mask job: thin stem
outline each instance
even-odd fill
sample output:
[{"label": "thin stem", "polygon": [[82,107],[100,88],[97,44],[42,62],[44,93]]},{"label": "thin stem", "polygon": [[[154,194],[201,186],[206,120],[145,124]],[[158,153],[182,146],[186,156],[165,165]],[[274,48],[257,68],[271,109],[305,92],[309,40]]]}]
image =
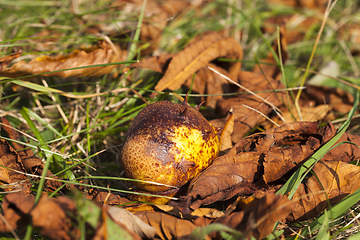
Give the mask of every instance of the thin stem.
[{"label": "thin stem", "polygon": [[[327,19],[331,11],[335,5],[337,1],[338,0],[334,0],[334,2],[333,2],[330,0],[329,0],[327,6],[322,23],[315,42],[312,52],[305,71],[302,81],[300,86],[304,86],[313,58],[315,54],[316,49],[322,33]],[[302,89],[300,89],[297,94],[296,98],[295,99],[295,105],[300,121],[304,121],[303,120],[301,113],[299,103],[300,96],[302,92]]]}]

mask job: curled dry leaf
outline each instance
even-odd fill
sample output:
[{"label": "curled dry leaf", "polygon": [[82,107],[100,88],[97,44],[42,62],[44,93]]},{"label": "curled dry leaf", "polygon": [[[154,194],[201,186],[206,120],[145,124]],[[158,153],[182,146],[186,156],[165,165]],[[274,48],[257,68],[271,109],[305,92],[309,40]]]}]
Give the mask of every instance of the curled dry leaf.
[{"label": "curled dry leaf", "polygon": [[303,98],[307,98],[311,100],[315,100],[315,102],[317,105],[326,103],[328,105],[335,111],[339,113],[346,114],[350,111],[353,105],[354,100],[353,96],[349,93],[342,90],[338,88],[332,88],[324,86],[311,86],[307,85],[305,90],[306,94]]},{"label": "curled dry leaf", "polygon": [[[336,134],[336,130],[333,125],[329,124],[324,127],[319,127],[316,122],[298,122],[296,123],[286,124],[280,127],[268,130],[264,132],[255,134],[243,139],[232,148],[224,155],[214,160],[213,164],[190,182],[189,189],[187,195],[183,197],[178,205],[185,213],[198,208],[202,205],[207,205],[217,201],[223,201],[237,195],[245,196],[253,194],[256,190],[269,188],[274,184],[278,184],[281,177],[285,181],[289,174],[296,169],[312,155],[319,148]],[[324,156],[324,160],[342,160],[345,162],[354,161],[360,159],[360,151],[353,144],[345,143],[334,149]],[[339,141],[349,140],[356,144],[360,145],[360,137],[349,134],[345,134]],[[346,149],[349,153],[344,153],[342,149]]]},{"label": "curled dry leaf", "polygon": [[[225,37],[221,34],[216,32],[209,32],[200,37],[197,38],[183,50],[174,56],[171,61],[164,76],[158,83],[155,88],[156,91],[162,91],[167,88],[171,90],[175,90],[181,87],[182,84],[200,69],[206,67],[212,61],[220,57],[224,57],[234,59],[242,59],[243,52],[241,46],[231,37]],[[236,76],[241,66],[240,61],[230,66],[229,71],[232,78]]]},{"label": "curled dry leaf", "polygon": [[201,217],[203,216],[207,218],[213,219],[217,219],[224,216],[225,214],[224,212],[217,210],[219,209],[213,208],[199,208],[197,209],[190,214],[193,216]]},{"label": "curled dry leaf", "polygon": [[[205,105],[214,109],[218,100],[223,98],[222,93],[231,93],[234,91],[232,85],[223,77],[217,73],[212,71],[208,67],[214,69],[218,72],[230,78],[230,73],[223,68],[216,65],[210,62],[207,67],[203,68],[198,71],[195,77],[192,87],[193,90],[201,94],[210,94],[206,98]],[[192,82],[189,78],[184,85],[190,88]]]},{"label": "curled dry leaf", "polygon": [[6,194],[3,200],[2,205],[2,215],[6,221],[0,221],[0,232],[8,232],[12,229],[17,229],[20,227],[24,226],[29,222],[29,218],[24,216],[27,216],[33,207],[34,197],[33,195],[25,196],[19,193],[12,193],[10,194]]},{"label": "curled dry leaf", "polygon": [[[31,218],[33,226],[40,229],[41,234],[52,239],[74,239],[77,235],[79,238],[79,230],[75,228],[76,222],[66,214],[75,211],[75,204],[68,198],[64,197],[60,197],[55,200],[48,198],[46,194],[41,197],[37,205],[34,207],[34,197],[26,197],[19,193],[12,193],[5,196],[3,203],[3,213],[4,217],[11,227],[13,229],[19,229],[24,228],[30,221]],[[6,224],[1,220],[0,231],[2,232],[6,232],[10,230]]]},{"label": "curled dry leaf", "polygon": [[234,128],[234,113],[233,115],[232,110],[231,108],[228,117],[228,119],[223,129],[222,128],[220,143],[220,151],[222,151],[231,148],[232,146],[231,136],[233,132]]},{"label": "curled dry leaf", "polygon": [[[34,203],[34,197],[27,197],[20,193],[13,193],[5,195],[2,208],[3,212],[3,217],[8,224],[5,224],[4,221],[0,221],[0,232],[7,232],[11,229],[24,229],[30,222],[34,228],[39,229],[40,233],[44,236],[54,240],[66,240],[79,239],[81,234],[78,220],[87,222],[85,232],[87,233],[86,237],[90,239],[104,239],[107,235],[115,233],[123,239],[142,239],[133,232],[128,230],[122,223],[115,224],[106,212],[107,207],[99,207],[89,201],[82,199],[75,201],[67,197],[48,198],[47,194],[43,194],[36,206]],[[86,207],[85,211],[79,207],[79,203]]]},{"label": "curled dry leaf", "polygon": [[188,193],[184,198],[185,206],[180,204],[179,208],[183,209],[184,212],[189,212],[188,207],[194,210],[198,208],[202,205],[207,205],[217,201],[223,201],[237,195],[250,195],[254,190],[253,183],[258,166],[258,162],[254,161],[260,157],[258,153],[253,153],[249,152],[244,154],[235,156],[231,155],[222,156],[214,160],[213,164],[202,172],[201,174],[190,182]]},{"label": "curled dry leaf", "polygon": [[313,175],[302,183],[294,194],[293,199],[296,203],[294,209],[293,207],[292,212],[287,219],[289,221],[300,221],[312,218],[321,213],[324,209],[329,207],[340,201],[346,196],[354,192],[360,188],[360,167],[358,166],[339,161],[320,161],[313,167]]},{"label": "curled dry leaf", "polygon": [[137,62],[130,65],[130,68],[143,68],[148,69],[164,74],[166,71],[171,60],[175,54],[170,53],[168,54],[162,54],[162,55],[145,58]]},{"label": "curled dry leaf", "polygon": [[281,195],[276,195],[273,193],[267,192],[264,197],[259,200],[256,204],[249,208],[243,211],[233,213],[228,216],[222,217],[214,221],[214,223],[220,223],[246,234],[247,238],[255,237],[255,239],[263,239],[273,231],[274,226],[277,221],[285,219],[288,214],[290,213],[294,206],[294,203],[290,202],[287,198]]},{"label": "curled dry leaf", "polygon": [[[134,68],[137,67],[150,69],[157,72],[166,74],[157,86],[159,92],[166,88],[173,90],[180,88],[181,85],[185,85],[193,91],[202,94],[209,94],[206,99],[206,106],[215,108],[217,100],[222,98],[221,94],[233,92],[231,85],[228,81],[218,74],[207,68],[210,67],[224,75],[231,78],[236,79],[241,66],[241,62],[229,63],[220,63],[221,67],[211,62],[225,53],[224,57],[238,59],[242,58],[242,51],[240,45],[236,43],[235,48],[230,49],[230,45],[225,49],[219,49],[227,40],[231,45],[235,40],[231,38],[225,38],[222,34],[213,32],[208,32],[193,39],[185,48],[185,49],[177,54],[165,54],[158,56],[145,58],[137,63],[132,64],[130,67]],[[169,85],[165,87],[161,87],[162,84]],[[196,73],[195,77],[192,76]]]},{"label": "curled dry leaf", "polygon": [[13,147],[4,139],[0,139],[0,179],[3,190],[7,192],[15,190],[20,191],[27,195],[32,191],[30,189],[31,185],[25,174],[26,172],[23,164],[19,155]]},{"label": "curled dry leaf", "polygon": [[101,204],[102,205],[121,205],[126,204],[127,206],[130,202],[128,199],[121,197],[120,196],[109,192],[104,190],[96,189],[90,189],[86,188],[86,191],[84,191],[80,185],[79,188],[79,189],[81,192],[86,192],[86,198],[90,200],[94,201]]},{"label": "curled dry leaf", "polygon": [[[323,105],[311,106],[304,106],[300,107],[301,117],[302,115],[302,121],[316,121],[325,119],[332,107],[326,104],[321,104]],[[288,123],[293,122],[300,121],[300,116],[299,118],[298,113],[295,106],[292,106],[290,110],[290,111],[283,112],[282,116]]]},{"label": "curled dry leaf", "polygon": [[[41,160],[34,155],[33,151],[29,148],[25,148],[25,146],[19,143],[14,141],[15,142],[11,142],[12,146],[16,151],[19,156],[20,156],[22,164],[23,164],[26,171],[27,172],[33,174],[37,174],[41,175],[44,164]],[[6,133],[7,133],[9,138],[14,140],[18,140],[21,138],[19,132],[15,131],[11,126],[7,118],[3,117],[2,119],[1,117],[2,127]]]},{"label": "curled dry leaf", "polygon": [[337,142],[337,144],[342,143],[342,144],[334,148],[325,154],[325,155],[322,159],[322,160],[331,161],[340,161],[348,163],[358,161],[360,158],[360,148],[357,146],[360,146],[360,136],[358,135],[351,134],[347,133],[344,133]]},{"label": "curled dry leaf", "polygon": [[[81,50],[77,50],[68,55],[51,57],[47,56],[42,56],[32,60],[28,63],[24,61],[21,61],[13,65],[12,67],[0,72],[0,76],[13,78],[27,76],[36,74],[47,73],[42,75],[45,76],[54,76],[62,78],[88,76],[98,76],[109,73],[117,67],[117,65],[111,65],[98,67],[84,68],[72,70],[67,70],[66,69],[77,67],[82,67],[100,64],[112,63],[124,61],[126,56],[125,57],[124,51],[114,45],[111,45],[104,41],[100,41],[97,46]],[[60,70],[66,70],[58,72],[48,73],[46,72],[58,71]]]},{"label": "curled dry leaf", "polygon": [[4,57],[0,58],[0,72],[1,72],[15,59],[21,56],[22,52],[21,50],[19,51],[18,51],[14,53]]},{"label": "curled dry leaf", "polygon": [[[15,173],[25,177],[25,173],[30,173],[36,175],[41,176],[43,172],[44,167],[44,163],[36,156],[30,148],[25,148],[25,146],[17,142],[14,141],[10,143],[14,149],[14,153],[19,156],[21,166],[23,166],[23,170],[20,172],[25,172],[23,173]],[[53,180],[47,179],[45,185],[45,189],[50,192],[62,187],[63,183],[55,180],[61,179],[59,177],[55,176],[48,170],[46,174],[47,177],[51,177]],[[16,140],[20,140],[20,134],[12,128],[8,120],[5,117],[1,118],[2,127],[7,134],[10,139]],[[26,191],[30,191],[30,184]]]},{"label": "curled dry leaf", "polygon": [[[240,84],[251,91],[256,92],[256,96],[239,89],[239,93],[244,93],[232,98],[218,100],[216,108],[217,112],[222,116],[226,116],[232,107],[234,115],[234,128],[235,130],[232,135],[232,141],[236,143],[261,120],[265,117],[253,110],[254,109],[262,113],[266,115],[274,109],[267,103],[262,99],[264,99],[276,107],[282,104],[282,100],[285,96],[284,92],[275,92],[274,89],[283,89],[284,87],[281,82],[270,78],[266,78],[263,76],[252,72],[240,71],[238,78]],[[211,122],[216,127],[222,127],[225,125],[225,121],[221,122],[217,121]],[[254,108],[250,109],[247,106]]]},{"label": "curled dry leaf", "polygon": [[156,233],[155,229],[147,224],[146,224],[138,217],[126,210],[118,207],[108,207],[107,211],[112,218],[117,222],[119,222],[126,226],[127,228],[128,229],[134,232],[139,235],[142,239],[146,238],[147,239],[152,239],[155,237],[155,233]]},{"label": "curled dry leaf", "polygon": [[143,221],[151,226],[155,228],[157,234],[162,240],[169,239],[176,239],[185,238],[197,227],[193,223],[187,220],[180,219],[163,213],[157,212],[136,212],[135,215],[139,217]]},{"label": "curled dry leaf", "polygon": [[[284,92],[277,92],[274,90],[284,88],[280,80],[280,66],[274,65],[276,62],[271,52],[266,59],[262,60],[263,64],[255,67],[252,72],[241,71],[237,79],[239,84],[243,87],[255,93],[257,95],[250,95],[250,93],[241,88],[237,91],[244,94],[238,96],[226,99],[218,99],[216,106],[217,112],[223,117],[232,107],[234,114],[234,128],[238,130],[232,134],[232,141],[237,142],[249,131],[264,118],[260,113],[266,115],[272,111],[274,107],[280,106],[283,102],[284,96]],[[283,64],[287,58],[287,52],[286,31],[284,26],[282,25],[280,29],[280,47],[276,40],[273,47],[275,53],[278,54],[278,49],[280,48],[281,59]],[[225,122],[220,120],[214,120],[213,123],[216,127],[223,127]]]}]

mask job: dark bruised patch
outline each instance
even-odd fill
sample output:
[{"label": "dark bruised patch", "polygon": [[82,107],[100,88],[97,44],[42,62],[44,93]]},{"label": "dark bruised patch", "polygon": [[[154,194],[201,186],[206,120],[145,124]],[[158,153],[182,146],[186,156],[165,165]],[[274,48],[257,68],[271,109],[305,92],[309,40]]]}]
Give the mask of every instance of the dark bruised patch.
[{"label": "dark bruised patch", "polygon": [[[178,104],[167,101],[161,101],[149,105],[142,109],[134,120],[129,129],[127,138],[130,139],[136,135],[147,135],[154,136],[153,141],[161,141],[161,144],[166,144],[166,140],[169,134],[173,131],[173,127],[187,126],[190,129],[196,129],[202,132],[202,136],[206,142],[214,133],[215,135],[213,128],[203,116],[200,112],[190,106],[186,103]],[[159,136],[158,132],[162,133]]]},{"label": "dark bruised patch", "polygon": [[184,159],[180,162],[173,162],[172,164],[174,168],[175,169],[183,173],[184,174],[186,174],[189,170],[190,169],[195,167],[197,165],[194,162],[188,161]]},{"label": "dark bruised patch", "polygon": [[157,141],[153,141],[153,138],[150,138],[150,140],[148,140],[146,145],[144,149],[144,153],[149,157],[160,162],[156,164],[158,164],[162,166],[166,165],[172,162],[174,158],[174,154],[170,153],[169,150],[173,144],[173,143],[166,139],[166,140],[157,139]]}]

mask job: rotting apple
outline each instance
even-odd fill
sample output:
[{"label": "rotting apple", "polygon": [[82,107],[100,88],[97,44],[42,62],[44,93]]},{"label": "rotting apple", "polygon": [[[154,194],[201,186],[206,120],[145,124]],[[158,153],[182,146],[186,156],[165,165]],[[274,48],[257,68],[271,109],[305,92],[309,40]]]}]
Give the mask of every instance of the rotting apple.
[{"label": "rotting apple", "polygon": [[[125,143],[122,150],[122,163],[126,177],[133,179],[140,180],[132,183],[138,188],[147,192],[169,196],[173,196],[181,186],[197,175],[204,169],[209,166],[219,153],[219,138],[216,130],[204,117],[197,108],[191,107],[186,100],[182,103],[178,104],[167,101],[163,101],[150,104],[140,111],[133,121],[129,129]],[[163,203],[167,201],[166,199],[158,199],[154,201]],[[160,185],[149,183],[143,181],[149,181],[159,183]],[[144,199],[149,201],[149,197]]]}]

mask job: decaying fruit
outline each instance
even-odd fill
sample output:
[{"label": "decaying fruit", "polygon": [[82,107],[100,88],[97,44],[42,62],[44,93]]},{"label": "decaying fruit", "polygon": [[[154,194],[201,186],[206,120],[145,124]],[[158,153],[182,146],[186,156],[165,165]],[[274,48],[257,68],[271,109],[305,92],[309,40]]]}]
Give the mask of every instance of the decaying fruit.
[{"label": "decaying fruit", "polygon": [[[155,182],[176,187],[181,187],[205,168],[210,165],[219,152],[219,138],[216,130],[203,116],[197,109],[192,107],[185,101],[181,104],[177,104],[166,101],[162,101],[149,105],[139,112],[129,129],[126,141],[122,150],[122,161],[126,177],[134,179]],[[134,185],[140,189],[154,193],[167,192],[171,187],[139,182],[134,182]]]}]

